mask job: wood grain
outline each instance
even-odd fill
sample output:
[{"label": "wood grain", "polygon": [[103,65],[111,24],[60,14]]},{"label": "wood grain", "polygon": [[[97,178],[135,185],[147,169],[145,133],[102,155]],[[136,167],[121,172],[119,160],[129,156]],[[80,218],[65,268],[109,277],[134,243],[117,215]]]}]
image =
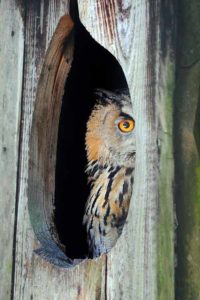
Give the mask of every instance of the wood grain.
[{"label": "wood grain", "polygon": [[[59,63],[59,70],[56,71],[55,66],[57,65],[59,56],[56,51],[60,49],[59,44],[62,40],[62,34],[57,36],[58,40],[57,48],[48,51],[47,56],[49,61],[52,53],[53,64],[47,61],[41,74],[41,68],[44,62],[46,51],[60,19],[67,11],[68,1],[49,1],[43,2],[38,3],[28,2],[26,14],[25,55],[24,80],[24,92],[22,112],[23,121],[21,145],[19,199],[17,226],[15,271],[14,294],[14,299],[105,299],[105,278],[104,257],[96,261],[87,261],[76,267],[68,270],[56,267],[32,252],[40,246],[31,226],[28,213],[27,196],[27,191],[29,190],[30,201],[34,204],[34,199],[39,217],[34,220],[34,213],[32,216],[32,223],[36,232],[38,227],[37,220],[47,221],[43,217],[44,208],[42,204],[52,207],[52,202],[45,201],[44,195],[51,196],[54,188],[53,179],[55,159],[56,139],[61,97],[63,90],[64,78],[61,70],[68,71],[70,61],[64,61]],[[33,160],[30,161],[30,181],[28,181],[28,176],[29,154]],[[40,88],[41,83],[47,83],[46,90]],[[32,124],[36,126],[32,131],[32,138],[29,144]],[[69,47],[72,51],[72,45],[70,41]],[[34,114],[34,109],[39,114]],[[45,123],[45,113],[47,118]],[[49,211],[48,206],[45,211]],[[66,56],[62,59],[66,60]],[[36,98],[37,88],[38,93]]]},{"label": "wood grain", "polygon": [[[6,224],[9,215],[10,228],[6,232],[2,229],[3,243],[0,249],[0,257],[3,264],[0,271],[3,287],[0,291],[1,299],[10,299],[12,266],[12,252],[14,229],[14,210],[16,214],[16,240],[14,258],[12,299],[62,299],[73,300],[108,299],[165,300],[174,299],[174,233],[172,196],[173,168],[173,154],[172,137],[173,133],[172,106],[174,75],[173,36],[174,28],[172,1],[124,0],[93,0],[79,1],[80,17],[85,27],[95,39],[115,56],[124,70],[130,91],[136,116],[137,144],[137,159],[134,189],[127,223],[121,237],[109,255],[93,261],[88,260],[71,269],[62,269],[52,265],[34,253],[40,245],[33,230],[37,233],[38,220],[43,220],[47,227],[51,224],[54,187],[54,171],[57,130],[64,80],[71,61],[66,60],[66,56],[59,60],[62,41],[58,37],[58,44],[52,58],[56,61],[44,63],[46,58],[51,59],[49,46],[59,21],[69,10],[69,0],[26,1],[25,20],[21,18],[21,7],[17,6],[14,1],[0,1],[0,8],[4,10],[3,17],[8,25],[5,30],[0,28],[0,35],[8,39],[11,52],[9,56],[10,67],[4,62],[1,71],[11,79],[13,84],[12,88],[3,80],[1,91],[2,104],[0,113],[3,117],[0,121],[0,138],[2,155],[9,155],[9,159],[0,162],[0,172],[6,179],[2,191],[2,207],[1,220]],[[17,172],[21,85],[23,68],[23,91],[21,120],[20,153],[17,192],[17,207],[15,204]],[[29,217],[27,201],[37,208],[38,218],[32,213],[32,226]],[[0,40],[1,49],[0,61],[9,51]],[[17,100],[5,107],[8,98]],[[25,27],[25,45],[23,37],[23,23]],[[72,49],[71,39],[68,50]],[[16,33],[12,26],[18,29]],[[47,118],[45,123],[45,113]]]},{"label": "wood grain", "polygon": [[177,76],[175,98],[175,137],[174,141],[175,153],[175,197],[177,209],[177,217],[178,221],[177,234],[177,242],[176,246],[177,254],[176,283],[176,297],[181,300],[192,299],[196,300],[200,299],[200,287],[199,283],[200,273],[200,237],[200,147],[200,87],[199,83],[200,73],[200,38],[199,34],[200,26],[200,3],[197,1],[178,1],[179,12],[178,19],[178,46]]},{"label": "wood grain", "polygon": [[[59,251],[57,245],[59,242],[57,238],[56,230],[54,230],[54,201],[55,175],[56,155],[57,145],[55,141],[57,141],[57,136],[62,99],[64,93],[65,83],[71,67],[73,56],[73,23],[70,16],[66,15],[61,18],[53,36],[46,55],[38,84],[35,107],[33,117],[30,141],[29,167],[28,188],[29,212],[34,232],[44,248],[38,250],[43,256],[51,258],[51,263],[53,260],[53,255],[52,248],[54,244],[56,246],[54,260],[56,264],[56,252]],[[67,257],[65,257],[64,252],[60,252],[60,254],[65,262],[67,262]],[[71,264],[73,263],[69,260]]]},{"label": "wood grain", "polygon": [[[174,299],[174,257],[173,194],[172,184],[173,180],[172,115],[172,107],[174,76],[174,69],[173,46],[172,41],[174,28],[172,3],[151,2],[143,0],[139,1],[99,1],[89,0],[87,1],[79,1],[79,11],[81,20],[86,28],[95,40],[112,53],[120,63],[124,71],[130,91],[136,116],[137,143],[135,181],[128,218],[128,222],[116,246],[108,256],[107,275],[107,299]],[[169,23],[165,22],[168,18]]]},{"label": "wood grain", "polygon": [[10,299],[13,259],[12,255],[13,249],[14,226],[15,214],[16,190],[17,182],[18,147],[20,132],[20,116],[23,72],[24,38],[24,29],[19,0],[19,7],[13,0],[2,0],[0,4],[1,21],[0,30],[0,101],[0,174],[0,220],[1,220],[0,235],[0,299]]}]

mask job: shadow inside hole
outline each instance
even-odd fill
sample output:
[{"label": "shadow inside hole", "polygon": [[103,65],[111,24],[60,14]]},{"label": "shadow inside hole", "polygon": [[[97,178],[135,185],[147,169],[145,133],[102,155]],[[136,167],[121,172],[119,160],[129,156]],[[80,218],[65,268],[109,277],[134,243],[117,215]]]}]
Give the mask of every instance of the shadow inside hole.
[{"label": "shadow inside hole", "polygon": [[65,92],[63,96],[58,135],[57,156],[55,190],[55,222],[61,243],[66,246],[66,254],[71,258],[79,258],[87,256],[88,252],[86,240],[86,233],[82,225],[85,204],[89,193],[85,171],[87,162],[86,158],[85,143],[86,124],[95,102],[93,94],[95,88],[103,88],[112,91],[118,89],[127,88],[126,80],[123,72],[117,60],[106,50],[93,40],[89,33],[85,29],[78,20],[75,26],[75,47],[74,58],[71,70],[65,86]]}]

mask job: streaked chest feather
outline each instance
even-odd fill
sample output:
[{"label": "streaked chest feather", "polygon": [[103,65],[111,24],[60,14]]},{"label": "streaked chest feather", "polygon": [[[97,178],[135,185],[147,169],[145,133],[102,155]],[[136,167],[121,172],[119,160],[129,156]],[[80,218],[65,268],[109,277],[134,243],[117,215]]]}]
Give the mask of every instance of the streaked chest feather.
[{"label": "streaked chest feather", "polygon": [[85,138],[88,166],[87,170],[88,180],[90,184],[90,194],[86,204],[83,222],[87,232],[87,239],[91,258],[108,252],[115,244],[122,231],[127,216],[132,190],[136,148],[135,123],[130,97],[122,93],[113,93],[103,90],[99,90],[97,97],[97,102],[94,107],[87,123],[87,129]]},{"label": "streaked chest feather", "polygon": [[84,223],[86,226],[88,237],[89,248],[93,256],[97,256],[104,252],[108,252],[113,247],[122,231],[127,215],[132,191],[133,179],[133,166],[128,168],[118,166],[114,167],[97,167],[95,164],[90,170],[91,191],[86,206],[84,218]]}]

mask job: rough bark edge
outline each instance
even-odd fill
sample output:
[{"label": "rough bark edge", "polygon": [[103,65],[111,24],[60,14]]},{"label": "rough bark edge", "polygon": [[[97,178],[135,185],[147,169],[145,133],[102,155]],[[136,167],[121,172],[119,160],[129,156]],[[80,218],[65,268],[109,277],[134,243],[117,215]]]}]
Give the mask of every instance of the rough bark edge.
[{"label": "rough bark edge", "polygon": [[54,225],[53,215],[54,207],[55,170],[56,160],[57,138],[59,119],[63,93],[66,79],[70,69],[73,57],[73,34],[72,36],[73,23],[70,16],[66,15],[61,18],[56,29],[48,49],[44,62],[38,85],[36,98],[35,109],[33,116],[32,128],[30,142],[29,168],[28,191],[29,207],[30,219],[35,233],[42,246],[42,248],[36,250],[36,253],[40,255],[45,259],[50,262],[61,267],[69,267],[73,266],[73,261],[67,257],[63,251],[63,248],[58,239]]}]

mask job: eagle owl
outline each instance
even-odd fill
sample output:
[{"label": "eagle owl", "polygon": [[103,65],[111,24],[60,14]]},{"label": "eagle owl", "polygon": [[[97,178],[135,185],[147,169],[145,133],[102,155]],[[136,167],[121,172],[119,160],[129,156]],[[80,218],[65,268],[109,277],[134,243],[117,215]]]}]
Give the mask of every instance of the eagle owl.
[{"label": "eagle owl", "polygon": [[135,123],[130,98],[126,92],[118,92],[114,93],[103,90],[96,90],[97,102],[94,107],[87,123],[87,128],[85,140],[88,164],[86,170],[90,187],[90,193],[86,203],[83,221],[87,234],[87,240],[89,248],[89,257],[95,257],[99,256],[103,253],[107,253],[115,244],[122,231],[127,216],[132,190],[136,148],[135,137]]}]

